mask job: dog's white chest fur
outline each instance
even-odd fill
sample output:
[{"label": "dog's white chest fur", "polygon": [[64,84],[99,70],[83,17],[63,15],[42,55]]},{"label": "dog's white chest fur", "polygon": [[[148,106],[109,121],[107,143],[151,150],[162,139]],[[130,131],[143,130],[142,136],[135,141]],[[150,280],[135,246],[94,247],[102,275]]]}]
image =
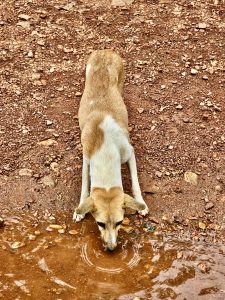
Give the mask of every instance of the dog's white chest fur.
[{"label": "dog's white chest fur", "polygon": [[100,125],[100,127],[104,133],[104,141],[100,148],[92,157],[90,161],[90,170],[91,184],[91,188],[96,187],[104,188],[108,189],[112,187],[117,186],[122,187],[121,170],[121,163],[125,162],[131,157],[132,149],[122,129],[110,115],[107,115]]}]

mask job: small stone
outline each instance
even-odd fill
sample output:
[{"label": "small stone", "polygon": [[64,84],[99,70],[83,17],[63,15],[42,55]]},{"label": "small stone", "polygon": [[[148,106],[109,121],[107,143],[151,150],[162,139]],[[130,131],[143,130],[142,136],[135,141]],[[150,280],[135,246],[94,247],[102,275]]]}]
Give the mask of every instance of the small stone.
[{"label": "small stone", "polygon": [[49,120],[46,121],[47,126],[49,126],[53,124],[53,121]]},{"label": "small stone", "polygon": [[183,106],[179,104],[176,106],[176,109],[180,110],[183,109]]},{"label": "small stone", "polygon": [[203,230],[206,228],[206,224],[202,222],[198,222],[200,223],[198,224],[200,229],[204,229]]},{"label": "small stone", "polygon": [[21,21],[17,23],[17,26],[20,26],[25,29],[30,29],[30,23],[27,21]]},{"label": "small stone", "polygon": [[46,175],[48,176],[44,176],[41,180],[41,181],[45,186],[53,188],[54,186],[55,188],[55,182],[52,177],[51,175]]},{"label": "small stone", "polygon": [[42,233],[38,230],[37,230],[33,233],[37,236],[41,234]]},{"label": "small stone", "polygon": [[194,75],[198,74],[198,70],[193,68],[191,70],[191,74]]},{"label": "small stone", "polygon": [[215,190],[219,192],[223,191],[222,190],[222,187],[220,185],[216,185]]},{"label": "small stone", "polygon": [[76,91],[75,96],[78,97],[82,96],[82,93],[81,92],[77,92]]},{"label": "small stone", "polygon": [[4,225],[4,219],[0,217],[0,227],[1,229]]},{"label": "small stone", "polygon": [[27,55],[30,59],[31,58],[33,57],[33,53],[32,50],[29,50]]},{"label": "small stone", "polygon": [[123,220],[122,225],[129,225],[130,223],[130,222],[129,218],[125,217]]},{"label": "small stone", "polygon": [[21,242],[14,242],[11,244],[11,248],[13,249],[17,249],[22,247],[26,245],[25,244]]},{"label": "small stone", "polygon": [[193,173],[194,172],[187,171],[186,173],[185,171],[184,177],[185,181],[194,185],[197,185],[197,181],[198,177],[197,174]]},{"label": "small stone", "polygon": [[65,233],[65,229],[61,228],[63,229],[59,229],[58,232],[58,233],[63,234]]},{"label": "small stone", "polygon": [[31,17],[28,15],[24,14],[20,14],[19,16],[18,14],[19,19],[20,19],[24,21],[26,21],[30,19]]},{"label": "small stone", "polygon": [[36,240],[36,235],[31,234],[30,233],[28,237],[30,241],[32,241]]},{"label": "small stone", "polygon": [[146,193],[154,194],[159,193],[160,189],[156,184],[146,184],[145,186],[144,184],[143,191]]},{"label": "small stone", "polygon": [[206,29],[207,28],[207,24],[203,22],[202,23],[198,23],[197,26],[198,29]]},{"label": "small stone", "polygon": [[34,80],[39,80],[41,77],[42,76],[38,73],[33,73],[31,77],[31,78],[34,82]]},{"label": "small stone", "polygon": [[69,53],[73,52],[74,49],[72,48],[66,48],[66,47],[63,49],[65,53]]},{"label": "small stone", "polygon": [[207,202],[209,203],[206,203],[205,208],[207,210],[209,210],[213,208],[214,206],[215,205],[211,202]]},{"label": "small stone", "polygon": [[112,0],[112,1],[111,5],[115,7],[120,6],[126,6],[132,4],[134,0]]},{"label": "small stone", "polygon": [[70,230],[69,233],[70,235],[74,235],[78,234],[78,231],[76,230]]},{"label": "small stone", "polygon": [[144,112],[144,108],[140,108],[142,107],[138,108],[137,109],[140,114]]},{"label": "small stone", "polygon": [[32,177],[33,173],[33,171],[32,170],[27,168],[22,168],[24,169],[20,169],[19,172],[19,176],[23,176]]},{"label": "small stone", "polygon": [[49,146],[58,144],[57,141],[56,141],[53,139],[46,139],[48,140],[44,140],[37,143],[38,145]]},{"label": "small stone", "polygon": [[155,175],[160,178],[161,178],[163,174],[161,173],[163,172],[157,171],[156,170]]},{"label": "small stone", "polygon": [[169,145],[168,148],[170,150],[171,150],[175,147],[173,145]]},{"label": "small stone", "polygon": [[161,89],[165,89],[166,87],[166,85],[161,85]]},{"label": "small stone", "polygon": [[204,75],[202,78],[202,79],[207,80],[208,80],[208,76]]},{"label": "small stone", "polygon": [[183,255],[184,254],[180,251],[177,251],[177,259],[181,259]]}]

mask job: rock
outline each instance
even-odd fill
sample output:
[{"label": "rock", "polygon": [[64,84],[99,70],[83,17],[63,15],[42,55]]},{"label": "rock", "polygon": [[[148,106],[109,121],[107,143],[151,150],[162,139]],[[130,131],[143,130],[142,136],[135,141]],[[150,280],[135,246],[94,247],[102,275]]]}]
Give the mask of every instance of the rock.
[{"label": "rock", "polygon": [[160,178],[161,178],[163,174],[161,173],[163,172],[157,171],[156,170],[155,175]]},{"label": "rock", "polygon": [[133,0],[112,0],[112,1],[111,5],[115,7],[120,6],[126,6],[131,4],[135,1]]},{"label": "rock", "polygon": [[206,203],[205,208],[207,210],[209,210],[213,208],[214,206],[215,205],[211,202],[207,202],[209,203]]},{"label": "rock", "polygon": [[4,225],[4,219],[0,217],[0,227],[1,229]]},{"label": "rock", "polygon": [[200,229],[204,229],[203,230],[206,228],[206,224],[202,222],[198,222],[200,223],[198,224]]},{"label": "rock", "polygon": [[197,185],[197,181],[198,177],[197,174],[193,173],[194,172],[187,171],[186,173],[185,171],[184,178],[185,181],[194,185]]},{"label": "rock", "polygon": [[49,126],[53,124],[53,121],[49,120],[46,121],[47,126]]},{"label": "rock", "polygon": [[30,19],[31,17],[28,15],[24,14],[20,14],[19,16],[18,14],[18,18],[24,21],[26,21]]},{"label": "rock", "polygon": [[140,108],[142,107],[138,108],[137,109],[140,114],[144,112],[144,108]]},{"label": "rock", "polygon": [[194,75],[198,74],[198,70],[193,68],[191,70],[191,74]]},{"label": "rock", "polygon": [[19,172],[19,176],[23,176],[32,177],[33,173],[33,171],[32,170],[27,168],[22,168],[24,169],[20,169]]},{"label": "rock", "polygon": [[78,97],[82,96],[82,93],[80,92],[76,92],[75,96]]},{"label": "rock", "polygon": [[176,106],[176,109],[180,110],[183,109],[183,106],[179,104]]},{"label": "rock", "polygon": [[48,140],[44,140],[37,143],[38,145],[49,146],[58,144],[57,141],[56,141],[53,139],[46,139]]},{"label": "rock", "polygon": [[44,176],[41,180],[41,181],[45,186],[50,187],[55,187],[55,182],[52,177],[51,175],[46,175],[48,176]]},{"label": "rock", "polygon": [[38,73],[33,73],[31,77],[31,78],[34,82],[34,80],[39,80],[41,77],[42,76]]},{"label": "rock", "polygon": [[72,48],[68,48],[64,47],[63,50],[65,53],[69,53],[73,52],[74,49]]},{"label": "rock", "polygon": [[27,55],[29,58],[33,58],[33,54],[32,50],[29,50]]},{"label": "rock", "polygon": [[70,230],[69,233],[70,235],[74,235],[78,234],[78,231],[76,230]]},{"label": "rock", "polygon": [[145,183],[143,186],[143,191],[146,193],[155,194],[159,192],[160,190],[160,189],[156,184],[152,183],[153,184],[149,183]]},{"label": "rock", "polygon": [[33,233],[37,236],[41,234],[42,233],[38,230],[37,230]]},{"label": "rock", "polygon": [[129,225],[130,223],[130,222],[129,218],[125,217],[123,220],[122,225]]},{"label": "rock", "polygon": [[198,23],[196,27],[199,29],[205,29],[209,26],[205,23],[203,21],[202,23]]},{"label": "rock", "polygon": [[58,173],[59,171],[59,166],[57,162],[53,162],[50,164],[50,168],[55,172]]},{"label": "rock", "polygon": [[52,229],[54,229],[58,230],[63,229],[63,226],[56,224],[50,224],[48,227]]},{"label": "rock", "polygon": [[30,233],[28,237],[30,241],[32,241],[36,240],[36,235],[31,234]]},{"label": "rock", "polygon": [[222,190],[222,189],[221,185],[216,185],[215,188],[216,191],[221,192]]},{"label": "rock", "polygon": [[17,23],[17,26],[20,26],[25,29],[30,29],[30,23],[27,21],[21,21]]},{"label": "rock", "polygon": [[69,11],[73,9],[74,5],[74,4],[75,3],[71,2],[67,4],[59,7],[58,9],[60,10],[64,10]]},{"label": "rock", "polygon": [[17,249],[22,247],[26,245],[22,242],[14,242],[11,244],[11,248],[13,249]]},{"label": "rock", "polygon": [[59,229],[58,232],[58,233],[63,234],[65,233],[65,229],[61,228],[63,229]]},{"label": "rock", "polygon": [[208,80],[208,76],[204,75],[202,78],[202,79],[207,80]]}]

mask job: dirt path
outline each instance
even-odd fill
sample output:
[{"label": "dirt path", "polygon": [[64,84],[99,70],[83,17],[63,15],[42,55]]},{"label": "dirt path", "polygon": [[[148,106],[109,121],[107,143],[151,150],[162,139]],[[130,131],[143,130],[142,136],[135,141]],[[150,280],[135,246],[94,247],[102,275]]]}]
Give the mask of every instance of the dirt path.
[{"label": "dirt path", "polygon": [[[126,67],[126,82],[124,96],[129,112],[131,139],[136,152],[141,187],[150,209],[150,215],[146,220],[153,223],[159,233],[168,232],[180,236],[187,234],[193,240],[214,243],[225,238],[225,131],[224,127],[225,121],[225,4],[223,0],[192,1],[136,1],[126,6],[113,7],[109,1],[17,1],[1,1],[0,8],[0,201],[0,217],[6,218],[13,214],[22,212],[48,214],[64,211],[69,219],[79,198],[81,179],[82,151],[77,117],[78,107],[84,84],[84,71],[86,58],[95,49],[111,48],[119,52],[124,59]],[[125,165],[123,171],[124,185],[127,192],[131,192],[129,174]],[[191,172],[197,175],[197,182],[189,183],[184,180],[185,172]]]}]

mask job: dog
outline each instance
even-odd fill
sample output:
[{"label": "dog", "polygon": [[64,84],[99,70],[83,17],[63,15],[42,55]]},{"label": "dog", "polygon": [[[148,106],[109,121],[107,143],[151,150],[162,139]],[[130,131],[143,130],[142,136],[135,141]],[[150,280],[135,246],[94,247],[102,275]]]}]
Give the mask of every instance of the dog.
[{"label": "dog", "polygon": [[[148,214],[148,208],[142,196],[138,180],[136,162],[134,150],[129,141],[128,122],[128,113],[122,97],[122,93],[124,81],[124,68],[122,59],[117,53],[111,50],[97,50],[92,53],[87,61],[85,87],[81,100],[78,114],[81,133],[81,140],[83,151],[82,186],[79,206],[75,210],[73,217],[74,222],[78,222],[82,220],[89,211],[92,214],[99,228],[104,247],[108,250],[114,250],[117,245],[117,241],[118,231],[124,218],[125,208],[131,208],[138,211],[142,215]],[[132,189],[134,198],[123,192],[121,173],[121,164],[128,162],[132,183]]]}]

